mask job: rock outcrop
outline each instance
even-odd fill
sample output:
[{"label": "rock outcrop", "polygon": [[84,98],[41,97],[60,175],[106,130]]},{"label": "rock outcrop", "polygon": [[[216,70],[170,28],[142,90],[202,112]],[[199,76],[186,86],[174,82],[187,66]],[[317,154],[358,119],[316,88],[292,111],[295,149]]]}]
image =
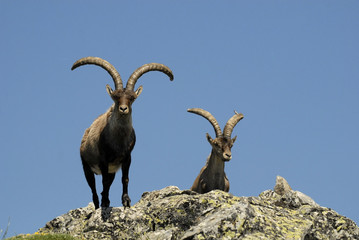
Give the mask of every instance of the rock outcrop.
[{"label": "rock outcrop", "polygon": [[45,227],[40,229],[39,233],[64,233],[84,239],[204,239],[301,239],[305,240],[326,239],[359,239],[359,228],[353,221],[328,208],[319,206],[308,196],[298,191],[293,191],[284,179],[277,177],[276,191],[266,190],[257,197],[238,197],[222,191],[217,190],[204,194],[200,194],[187,190],[181,191],[176,187],[170,186],[158,191],[145,192],[139,202],[130,208],[116,207],[104,208],[95,210],[92,202],[86,207],[73,210],[48,222]]}]

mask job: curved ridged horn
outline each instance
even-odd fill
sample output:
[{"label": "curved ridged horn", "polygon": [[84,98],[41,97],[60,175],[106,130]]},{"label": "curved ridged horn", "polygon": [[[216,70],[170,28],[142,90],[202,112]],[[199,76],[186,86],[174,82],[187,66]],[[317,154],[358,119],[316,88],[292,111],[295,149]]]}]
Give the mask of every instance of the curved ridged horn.
[{"label": "curved ridged horn", "polygon": [[240,120],[244,117],[242,113],[238,113],[235,111],[234,117],[233,115],[227,122],[224,128],[224,137],[226,138],[230,138],[232,133],[233,129]]},{"label": "curved ridged horn", "polygon": [[187,110],[188,112],[195,113],[207,119],[212,125],[214,129],[216,134],[216,138],[222,135],[222,132],[219,125],[217,121],[213,116],[212,114],[205,110],[198,108],[192,108]]},{"label": "curved ridged horn", "polygon": [[126,85],[126,89],[132,90],[133,92],[134,88],[134,87],[137,81],[143,74],[148,72],[151,71],[159,71],[164,73],[169,77],[172,82],[173,78],[173,74],[171,70],[166,66],[162,64],[156,63],[148,63],[150,64],[146,64],[140,67],[134,71],[128,80]]},{"label": "curved ridged horn", "polygon": [[115,89],[123,89],[123,84],[120,75],[113,65],[111,64],[107,61],[98,57],[85,57],[76,61],[73,65],[71,69],[72,70],[80,66],[88,64],[93,64],[101,67],[107,71],[111,76],[113,80],[115,85]]}]

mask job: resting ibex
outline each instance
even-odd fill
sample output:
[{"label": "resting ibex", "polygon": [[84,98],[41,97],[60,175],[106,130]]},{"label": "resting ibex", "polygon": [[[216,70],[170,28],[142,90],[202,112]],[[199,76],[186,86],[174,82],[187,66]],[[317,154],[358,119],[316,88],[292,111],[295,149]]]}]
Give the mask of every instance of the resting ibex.
[{"label": "resting ibex", "polygon": [[173,80],[173,75],[171,70],[164,65],[156,63],[145,64],[133,72],[129,79],[125,88],[123,88],[123,84],[120,76],[116,69],[108,61],[95,57],[87,57],[77,60],[72,67],[72,70],[80,66],[88,64],[93,64],[101,67],[107,71],[111,76],[115,85],[115,91],[107,84],[106,88],[114,103],[104,114],[100,115],[84,133],[81,143],[80,151],[83,168],[86,179],[91,189],[93,201],[96,209],[99,208],[99,201],[96,189],[94,174],[102,174],[103,193],[102,194],[101,207],[108,207],[110,203],[109,198],[109,190],[117,171],[122,167],[122,182],[123,186],[122,201],[123,206],[130,207],[130,199],[128,195],[128,184],[129,180],[128,175],[131,162],[131,152],[134,147],[136,139],[135,132],[132,125],[132,104],[142,91],[142,85],[134,92],[134,87],[138,79],[145,73],[151,71],[159,71],[164,73],[169,76],[170,80]]},{"label": "resting ibex", "polygon": [[236,135],[232,140],[231,136],[233,129],[240,120],[244,117],[243,114],[235,112],[235,115],[229,119],[224,128],[223,135],[217,121],[212,114],[205,110],[198,108],[187,109],[188,112],[195,113],[207,119],[212,125],[214,129],[216,134],[216,138],[212,139],[208,133],[206,134],[208,142],[212,145],[212,149],[211,153],[207,159],[206,165],[202,168],[199,174],[195,180],[190,190],[200,193],[206,193],[212,190],[217,189],[228,192],[229,190],[229,182],[227,177],[224,171],[224,163],[232,158],[231,151],[232,146],[236,139]]}]

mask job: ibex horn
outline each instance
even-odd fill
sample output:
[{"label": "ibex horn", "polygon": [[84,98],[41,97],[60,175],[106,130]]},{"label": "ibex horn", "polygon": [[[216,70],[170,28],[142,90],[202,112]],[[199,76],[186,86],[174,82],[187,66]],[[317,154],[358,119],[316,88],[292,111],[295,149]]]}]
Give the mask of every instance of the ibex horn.
[{"label": "ibex horn", "polygon": [[133,92],[134,88],[134,87],[137,81],[143,74],[148,72],[151,71],[159,71],[165,73],[170,79],[172,81],[174,77],[172,71],[166,66],[162,64],[156,63],[150,63],[142,66],[135,70],[130,77],[126,85],[126,89],[132,90]]},{"label": "ibex horn", "polygon": [[242,113],[238,113],[235,111],[234,117],[233,115],[227,122],[224,128],[224,137],[226,138],[230,138],[232,133],[233,129],[240,120],[244,117]]},{"label": "ibex horn", "polygon": [[189,112],[197,114],[207,119],[212,125],[214,129],[216,134],[216,138],[222,135],[222,133],[219,125],[217,121],[213,116],[212,114],[205,110],[198,108],[193,108],[186,110]]},{"label": "ibex horn", "polygon": [[98,57],[86,57],[78,60],[74,63],[71,69],[72,70],[80,66],[88,64],[93,64],[101,67],[107,71],[111,76],[113,80],[115,85],[115,89],[123,89],[123,84],[120,75],[113,65],[111,64],[107,61]]}]

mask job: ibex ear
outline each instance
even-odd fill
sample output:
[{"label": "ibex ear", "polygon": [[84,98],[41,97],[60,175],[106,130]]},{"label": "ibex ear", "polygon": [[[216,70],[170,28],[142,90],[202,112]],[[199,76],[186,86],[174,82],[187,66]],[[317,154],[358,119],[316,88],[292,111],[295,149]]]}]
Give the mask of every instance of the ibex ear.
[{"label": "ibex ear", "polygon": [[113,89],[112,91],[112,89],[107,83],[106,88],[106,89],[109,95],[112,96]]},{"label": "ibex ear", "polygon": [[236,140],[237,136],[236,135],[233,139],[232,137],[232,145]]},{"label": "ibex ear", "polygon": [[208,142],[212,145],[213,144],[213,140],[209,134],[207,132],[206,135]]},{"label": "ibex ear", "polygon": [[137,96],[138,97],[142,92],[143,88],[142,84],[135,92],[135,93]]}]

